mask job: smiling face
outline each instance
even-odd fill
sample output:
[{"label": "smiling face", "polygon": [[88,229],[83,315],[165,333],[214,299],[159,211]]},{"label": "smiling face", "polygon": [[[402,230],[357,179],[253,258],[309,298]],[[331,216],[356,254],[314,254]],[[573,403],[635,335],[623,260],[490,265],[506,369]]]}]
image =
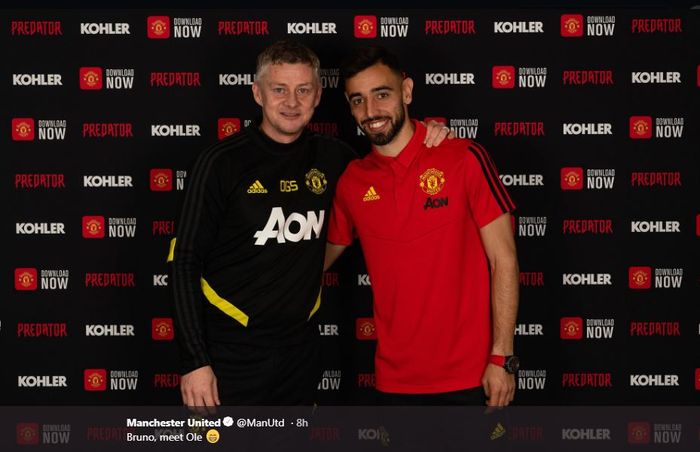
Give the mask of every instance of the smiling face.
[{"label": "smiling face", "polygon": [[360,72],[346,80],[346,97],[350,105],[352,115],[373,144],[377,146],[383,146],[391,144],[399,134],[403,134],[409,129],[406,122],[407,112],[407,105],[411,103],[413,83],[411,79],[403,79],[384,64],[377,63]]},{"label": "smiling face", "polygon": [[282,143],[290,143],[298,138],[312,118],[315,108],[319,104],[321,96],[321,87],[312,67],[306,64],[298,63],[293,64],[284,63],[280,64],[271,64],[261,72],[261,76],[253,84],[253,92],[255,100],[262,108],[263,116],[261,127],[262,131],[273,140]]}]

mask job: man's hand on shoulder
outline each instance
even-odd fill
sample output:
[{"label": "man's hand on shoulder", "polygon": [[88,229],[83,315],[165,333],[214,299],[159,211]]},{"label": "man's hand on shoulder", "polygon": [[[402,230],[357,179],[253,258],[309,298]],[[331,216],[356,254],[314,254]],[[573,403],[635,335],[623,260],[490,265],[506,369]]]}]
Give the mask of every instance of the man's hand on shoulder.
[{"label": "man's hand on shoulder", "polygon": [[187,407],[195,410],[200,414],[214,414],[211,408],[220,405],[218,393],[216,377],[211,366],[207,365],[194,370],[182,376],[180,386],[183,402]]},{"label": "man's hand on shoulder", "polygon": [[425,140],[424,138],[424,143],[428,148],[432,147],[437,146],[446,138],[452,139],[455,137],[454,134],[449,127],[442,123],[431,120],[426,125],[427,130]]}]

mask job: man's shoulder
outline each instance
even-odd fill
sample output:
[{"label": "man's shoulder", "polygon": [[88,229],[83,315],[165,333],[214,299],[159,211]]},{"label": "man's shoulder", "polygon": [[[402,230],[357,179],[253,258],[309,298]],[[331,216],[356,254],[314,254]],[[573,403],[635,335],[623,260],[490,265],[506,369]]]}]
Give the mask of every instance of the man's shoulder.
[{"label": "man's shoulder", "polygon": [[345,174],[349,174],[350,176],[363,172],[372,171],[378,167],[377,163],[373,154],[374,151],[370,151],[369,153],[362,157],[354,160],[349,163],[346,169]]},{"label": "man's shoulder", "polygon": [[203,148],[200,152],[195,155],[190,167],[192,172],[191,177],[196,178],[208,178],[231,170],[231,168],[239,167],[242,159],[251,153],[244,150],[248,148],[250,141],[250,137],[246,134],[245,130]]},{"label": "man's shoulder", "polygon": [[210,159],[213,157],[220,157],[237,149],[247,146],[250,142],[250,138],[244,129],[243,131],[227,137],[216,142],[208,144],[197,153],[197,159]]},{"label": "man's shoulder", "polygon": [[225,138],[208,146],[202,151],[201,155],[210,156],[230,156],[235,155],[235,151],[245,148],[251,145],[251,139],[250,135],[246,129],[245,129],[240,132]]},{"label": "man's shoulder", "polygon": [[356,154],[351,146],[338,138],[332,136],[319,133],[315,132],[312,132],[310,138],[313,142],[320,143],[326,148],[330,149],[341,154],[346,155],[352,156],[352,158],[357,158],[357,154]]},{"label": "man's shoulder", "polygon": [[348,164],[358,158],[357,155],[350,145],[335,137],[321,134],[314,132],[310,137],[311,148],[315,150],[316,158],[326,166],[337,177],[345,170]]},{"label": "man's shoulder", "polygon": [[469,163],[475,163],[482,159],[489,159],[488,153],[483,145],[473,140],[466,138],[445,139],[438,147],[428,148],[427,151],[436,156],[450,161],[454,160],[459,161],[466,161]]},{"label": "man's shoulder", "polygon": [[452,139],[446,139],[439,145],[427,150],[435,150],[439,152],[443,152],[462,153],[469,152],[473,149],[479,147],[483,147],[477,142],[471,139],[467,138],[454,138]]}]

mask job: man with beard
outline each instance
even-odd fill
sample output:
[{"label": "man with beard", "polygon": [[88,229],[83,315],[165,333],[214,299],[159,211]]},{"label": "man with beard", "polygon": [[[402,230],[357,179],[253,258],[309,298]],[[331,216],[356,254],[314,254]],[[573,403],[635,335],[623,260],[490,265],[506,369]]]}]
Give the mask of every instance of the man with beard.
[{"label": "man with beard", "polygon": [[358,49],[341,66],[347,100],[353,116],[373,145],[372,151],[364,158],[350,163],[338,182],[329,228],[326,267],[358,236],[371,280],[374,299],[374,318],[378,340],[375,358],[376,386],[380,403],[408,405],[483,404],[486,397],[488,406],[506,406],[513,400],[518,359],[513,354],[513,340],[518,301],[518,267],[510,215],[514,205],[500,181],[492,160],[482,146],[470,140],[449,140],[430,150],[422,142],[426,129],[421,123],[408,119],[408,106],[412,100],[413,80],[404,77],[396,56],[379,47]]},{"label": "man with beard", "polygon": [[[172,242],[170,256],[177,336],[182,356],[181,394],[184,404],[191,407],[208,407],[221,404],[252,405],[283,405],[312,404],[319,378],[319,337],[314,317],[321,303],[321,279],[327,229],[327,219],[338,177],[355,154],[339,140],[311,132],[306,128],[321,98],[318,57],[308,48],[296,42],[280,41],[267,48],[258,56],[255,82],[252,87],[253,97],[262,109],[262,120],[204,151],[197,159],[191,172],[178,226],[177,239]],[[445,128],[435,123],[429,136],[439,141],[445,138]]]}]

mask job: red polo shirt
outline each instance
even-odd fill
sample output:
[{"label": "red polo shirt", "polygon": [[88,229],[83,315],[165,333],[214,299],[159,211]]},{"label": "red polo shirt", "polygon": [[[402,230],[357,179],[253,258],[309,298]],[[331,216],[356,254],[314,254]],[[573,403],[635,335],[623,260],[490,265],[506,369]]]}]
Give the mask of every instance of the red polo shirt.
[{"label": "red polo shirt", "polygon": [[408,144],[396,158],[382,156],[375,149],[363,159],[351,162],[338,182],[328,235],[330,243],[349,245],[357,234],[362,247],[374,293],[374,315],[378,341],[375,359],[376,386],[379,391],[399,393],[433,393],[479,387],[491,348],[490,289],[488,262],[478,230],[505,213],[513,210],[514,206],[499,179],[495,167],[483,147],[473,141],[460,139],[446,140],[438,147],[426,148],[423,144],[426,128],[415,121],[416,131]]}]

